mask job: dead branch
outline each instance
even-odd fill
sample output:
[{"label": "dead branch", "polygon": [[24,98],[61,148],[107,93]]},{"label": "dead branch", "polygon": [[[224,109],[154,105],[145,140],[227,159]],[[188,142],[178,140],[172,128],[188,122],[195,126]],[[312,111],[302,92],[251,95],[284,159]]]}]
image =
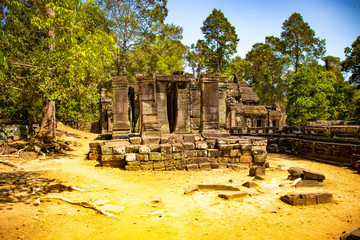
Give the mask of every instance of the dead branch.
[{"label": "dead branch", "polygon": [[37,92],[29,90],[16,87],[2,83],[0,83],[1,86],[8,87],[14,90],[20,91],[21,92],[30,93],[34,95],[41,96],[39,95],[42,95]]},{"label": "dead branch", "polygon": [[[13,65],[25,67],[32,68],[43,68],[40,66],[38,66],[24,63],[20,62],[10,61],[12,60],[7,60],[7,62]],[[50,68],[50,67],[47,69],[53,70],[56,68]]]},{"label": "dead branch", "polygon": [[0,160],[0,163],[10,166],[16,168],[20,168],[20,166],[11,162],[7,160]]},{"label": "dead branch", "polygon": [[42,197],[39,199],[57,199],[68,203],[74,205],[82,206],[83,207],[92,209],[99,213],[103,214],[104,215],[117,218],[122,218],[111,213],[109,213],[91,203],[83,201],[80,202],[72,201],[71,200],[60,197]]}]

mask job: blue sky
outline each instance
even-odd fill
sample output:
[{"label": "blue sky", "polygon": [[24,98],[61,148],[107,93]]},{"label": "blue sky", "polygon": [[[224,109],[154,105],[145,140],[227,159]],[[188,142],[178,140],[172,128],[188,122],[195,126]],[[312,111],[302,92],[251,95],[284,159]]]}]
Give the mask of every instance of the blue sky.
[{"label": "blue sky", "polygon": [[200,29],[204,21],[214,8],[220,9],[231,24],[235,27],[237,34],[240,39],[237,49],[237,55],[245,57],[246,53],[251,50],[253,44],[260,42],[264,42],[266,36],[275,36],[280,37],[282,24],[292,13],[297,12],[301,14],[303,18],[315,32],[316,36],[326,40],[326,55],[331,55],[345,59],[344,48],[351,45],[360,34],[360,0],[168,0],[167,6],[169,11],[166,22],[174,24],[183,27],[183,44],[190,45],[199,39],[203,39],[203,35]]}]

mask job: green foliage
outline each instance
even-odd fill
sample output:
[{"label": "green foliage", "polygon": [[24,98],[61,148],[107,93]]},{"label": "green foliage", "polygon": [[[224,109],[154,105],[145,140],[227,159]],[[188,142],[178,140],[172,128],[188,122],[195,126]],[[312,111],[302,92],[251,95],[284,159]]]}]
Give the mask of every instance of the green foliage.
[{"label": "green foliage", "polygon": [[145,41],[152,41],[159,34],[158,29],[163,29],[162,25],[167,15],[166,0],[103,0],[101,2],[104,10],[111,24],[111,29],[113,32],[116,43],[116,47],[114,50],[117,75],[126,75],[126,69],[131,63],[129,55],[133,53],[136,47]]},{"label": "green foliage", "polygon": [[248,52],[246,56],[246,60],[249,64],[245,72],[245,79],[248,83],[255,91],[259,96],[261,103],[265,105],[270,105],[274,103],[285,103],[286,85],[286,77],[284,74],[288,66],[288,59],[282,56],[277,54],[274,48],[268,44],[258,43],[253,45],[252,50]]},{"label": "green foliage", "polygon": [[360,86],[360,36],[358,36],[351,46],[351,48],[349,47],[345,48],[346,59],[341,63],[342,69],[342,70],[346,72],[350,72],[351,74],[349,81],[351,84],[355,84],[359,86]]},{"label": "green foliage", "polygon": [[239,56],[234,57],[236,58],[231,59],[226,68],[223,74],[226,77],[230,80],[233,80],[233,77],[236,75],[238,79],[239,83],[245,83],[246,75],[246,73],[250,67],[250,62],[244,59]]},{"label": "green foliage", "polygon": [[294,68],[295,74],[301,65],[302,64],[307,62],[314,58],[317,59],[321,58],[325,52],[325,40],[320,39],[315,37],[315,33],[306,21],[305,23],[301,14],[295,12],[283,23],[281,35],[281,41],[274,38],[272,42],[275,44],[277,43],[279,47],[284,54],[289,56],[292,61]]},{"label": "green foliage", "polygon": [[337,81],[335,75],[330,72],[324,71],[317,72],[307,67],[302,67],[293,77],[289,85],[287,107],[287,113],[288,117],[287,120],[289,125],[305,125],[307,121],[326,120],[330,118],[331,114],[331,103],[335,92],[334,85]]},{"label": "green foliage", "polygon": [[205,62],[206,66],[210,72],[223,72],[230,58],[236,51],[237,44],[239,40],[235,31],[235,27],[230,24],[230,23],[221,11],[222,10],[213,9],[212,13],[206,18],[201,29],[206,40],[202,40],[202,45],[205,49]]},{"label": "green foliage", "polygon": [[204,45],[202,41],[198,40],[196,44],[192,44],[190,48],[188,46],[187,49],[185,57],[189,67],[191,67],[193,73],[195,77],[200,77],[200,74],[205,67],[205,49]]},{"label": "green foliage", "polygon": [[[6,35],[1,40],[1,48],[5,54],[6,62],[9,67],[2,73],[6,76],[1,79],[2,86],[5,86],[10,95],[19,93],[13,91],[14,87],[26,90],[27,93],[36,93],[30,98],[35,101],[45,102],[51,100],[70,104],[80,97],[90,102],[99,95],[97,88],[100,82],[110,79],[106,69],[110,66],[113,53],[109,50],[115,42],[104,25],[97,21],[105,18],[93,1],[72,1],[68,0],[56,1],[43,5],[37,1],[14,0],[5,2],[6,9],[3,28]],[[54,9],[55,17],[51,18],[43,11],[48,8]],[[50,37],[51,31],[56,38]],[[49,51],[51,45],[56,47]]]},{"label": "green foliage", "polygon": [[135,46],[133,50],[129,52],[128,58],[129,62],[127,69],[127,77],[130,82],[135,82],[135,74],[141,72],[154,72],[158,74],[172,74],[175,72],[183,70],[183,59],[185,54],[186,48],[181,42],[182,36],[182,28],[174,25],[163,24],[158,35],[151,40],[145,38],[142,43]]}]

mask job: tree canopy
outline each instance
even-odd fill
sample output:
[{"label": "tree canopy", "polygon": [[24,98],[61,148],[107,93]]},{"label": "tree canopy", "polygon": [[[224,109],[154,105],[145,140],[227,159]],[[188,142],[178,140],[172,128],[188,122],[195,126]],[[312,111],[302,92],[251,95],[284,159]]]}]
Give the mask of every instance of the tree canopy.
[{"label": "tree canopy", "polygon": [[201,29],[204,35],[205,40],[200,40],[202,41],[202,45],[205,50],[205,62],[206,66],[210,72],[223,72],[231,56],[236,52],[237,44],[239,40],[234,27],[230,23],[221,11],[222,10],[213,9],[212,13],[206,18]]},{"label": "tree canopy", "polygon": [[346,59],[341,63],[342,69],[343,71],[351,73],[349,80],[350,83],[353,83],[359,86],[360,86],[360,36],[357,37],[357,38],[350,47],[346,47],[345,49]]}]

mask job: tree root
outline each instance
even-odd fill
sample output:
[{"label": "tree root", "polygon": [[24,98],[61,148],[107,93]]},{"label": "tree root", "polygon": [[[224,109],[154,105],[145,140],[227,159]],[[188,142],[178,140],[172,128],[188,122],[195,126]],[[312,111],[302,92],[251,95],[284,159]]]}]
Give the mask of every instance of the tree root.
[{"label": "tree root", "polygon": [[44,194],[57,192],[70,191],[86,191],[73,186],[69,186],[59,183],[57,184],[49,184],[51,185],[36,187],[38,186],[31,186],[32,194],[42,193]]},{"label": "tree root", "polygon": [[[40,201],[43,199],[57,199],[68,203],[74,205],[82,206],[83,207],[92,209],[101,214],[108,216],[118,218],[122,218],[111,213],[109,213],[91,203],[83,201],[80,202],[72,201],[71,200],[60,197],[42,197],[41,196]],[[39,203],[39,200],[37,200],[36,203]]]},{"label": "tree root", "polygon": [[[17,164],[15,164],[7,160],[0,160],[0,163],[10,166],[16,168],[20,168],[18,169],[22,168]],[[5,156],[7,155],[3,155],[1,156]]]}]

